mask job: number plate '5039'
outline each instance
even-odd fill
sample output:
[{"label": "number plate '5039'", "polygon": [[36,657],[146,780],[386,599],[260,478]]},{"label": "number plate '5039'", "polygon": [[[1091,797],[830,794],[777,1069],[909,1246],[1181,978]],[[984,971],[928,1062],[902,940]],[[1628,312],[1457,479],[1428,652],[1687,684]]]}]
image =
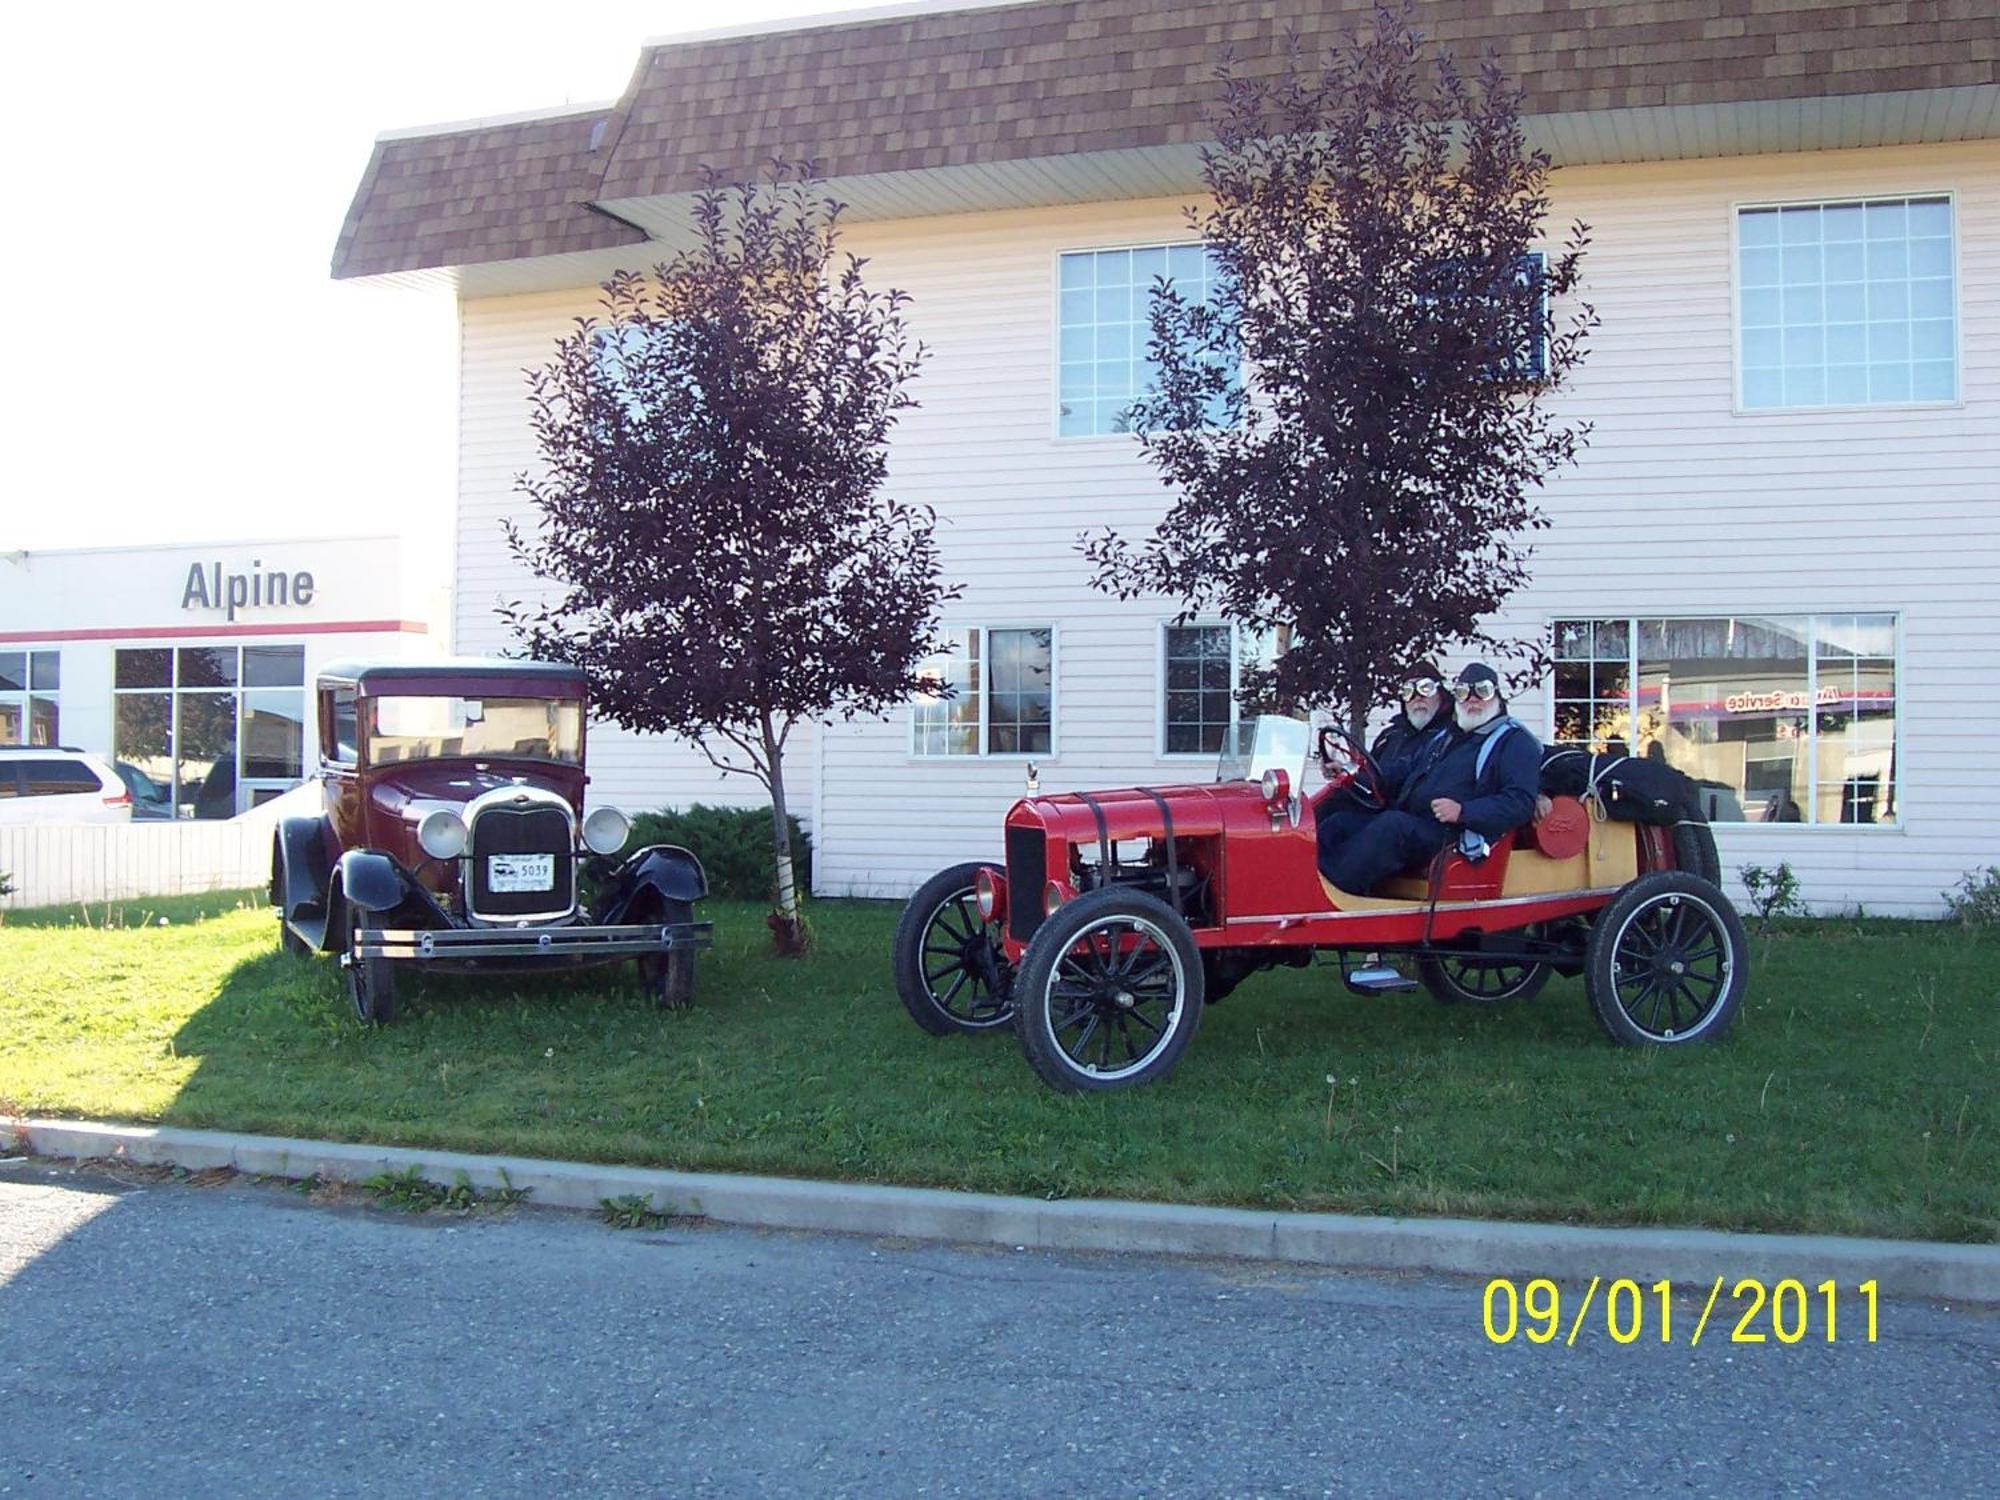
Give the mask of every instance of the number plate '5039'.
[{"label": "number plate '5039'", "polygon": [[552,891],[554,883],[554,856],[550,854],[498,854],[487,857],[487,886],[493,893],[514,893]]}]

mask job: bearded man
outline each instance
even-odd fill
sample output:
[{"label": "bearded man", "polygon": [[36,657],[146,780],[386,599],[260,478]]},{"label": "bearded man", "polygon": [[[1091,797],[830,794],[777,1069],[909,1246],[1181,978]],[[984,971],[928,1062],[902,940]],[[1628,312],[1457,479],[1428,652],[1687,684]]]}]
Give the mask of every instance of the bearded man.
[{"label": "bearded man", "polygon": [[1319,869],[1328,882],[1350,894],[1365,895],[1390,876],[1424,864],[1455,838],[1468,858],[1482,858],[1494,840],[1530,821],[1536,811],[1541,751],[1533,734],[1508,714],[1497,673],[1483,662],[1463,668],[1452,685],[1456,733],[1415,735],[1404,752],[1381,764],[1383,809],[1342,808],[1319,821]]},{"label": "bearded man", "polygon": [[1421,735],[1434,726],[1441,727],[1447,722],[1448,696],[1444,675],[1431,660],[1418,662],[1399,686],[1399,711],[1369,747],[1371,757],[1379,763],[1396,758],[1407,752]]}]

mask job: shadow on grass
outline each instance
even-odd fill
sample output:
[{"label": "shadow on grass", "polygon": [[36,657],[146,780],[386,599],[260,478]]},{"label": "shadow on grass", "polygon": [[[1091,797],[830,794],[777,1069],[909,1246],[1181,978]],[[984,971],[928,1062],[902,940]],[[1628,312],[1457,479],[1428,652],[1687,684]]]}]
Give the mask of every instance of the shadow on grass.
[{"label": "shadow on grass", "polygon": [[1990,1080],[2000,1054],[1990,970],[2000,939],[1916,924],[1831,924],[1756,940],[1757,967],[1738,1030],[1721,1044],[1670,1054],[1618,1050],[1599,1034],[1577,981],[1558,981],[1523,1008],[1443,1007],[1424,996],[1353,998],[1331,966],[1259,976],[1211,1011],[1174,1077],[1153,1087],[1085,1099],[1055,1096],[1031,1075],[1009,1035],[939,1039],[917,1031],[894,998],[886,960],[896,909],[887,903],[819,902],[814,953],[802,961],[773,957],[758,906],[713,902],[717,948],[704,956],[692,1011],[662,1014],[640,994],[631,965],[561,976],[434,977],[405,981],[406,1017],[381,1031],[357,1025],[331,961],[291,959],[254,929],[269,913],[224,913],[204,1002],[178,1020],[168,1053],[196,1063],[159,1117],[178,1124],[682,1167],[918,1183],[1049,1196],[1110,1196],[1384,1212],[1692,1224],[1978,1240],[2000,1239],[2000,1125]]}]

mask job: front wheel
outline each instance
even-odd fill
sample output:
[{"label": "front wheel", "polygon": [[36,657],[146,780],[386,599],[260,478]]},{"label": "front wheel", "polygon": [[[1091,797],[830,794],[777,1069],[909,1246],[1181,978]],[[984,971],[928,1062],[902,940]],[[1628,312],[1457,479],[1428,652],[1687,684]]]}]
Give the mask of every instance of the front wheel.
[{"label": "front wheel", "polygon": [[980,869],[1000,869],[991,863],[970,862],[945,869],[926,882],[908,902],[899,920],[892,944],[892,967],[899,996],[914,1022],[933,1035],[988,1032],[1012,1023],[1012,997],[1014,973],[1002,949],[999,923],[987,923],[977,907],[975,881]]},{"label": "front wheel", "polygon": [[1597,1020],[1613,1041],[1630,1046],[1675,1046],[1718,1038],[1730,1028],[1740,1007],[1748,976],[1747,942],[1741,920],[1720,888],[1705,879],[1678,870],[1643,875],[1626,886],[1594,922],[1585,963],[1586,992]]},{"label": "front wheel", "polygon": [[341,961],[344,966],[347,990],[357,1016],[364,1025],[387,1026],[395,1021],[397,1013],[397,998],[394,969],[390,960],[379,957],[361,958],[357,952],[361,932],[372,914],[350,901],[342,901],[341,908],[345,915],[344,942]]},{"label": "front wheel", "polygon": [[1204,967],[1187,923],[1163,902],[1145,893],[1114,888],[1089,893],[1062,907],[1044,922],[1026,952],[1015,985],[1017,1035],[1029,1063],[1044,1082],[1060,1092],[1106,1091],[1154,1081],[1171,1071],[1195,1034],[1204,1001]]}]

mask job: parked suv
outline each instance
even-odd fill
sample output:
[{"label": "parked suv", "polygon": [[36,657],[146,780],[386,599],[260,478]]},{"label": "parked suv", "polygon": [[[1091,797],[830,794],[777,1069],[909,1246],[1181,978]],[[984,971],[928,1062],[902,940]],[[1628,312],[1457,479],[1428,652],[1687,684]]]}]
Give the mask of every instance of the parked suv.
[{"label": "parked suv", "polygon": [[132,796],[123,781],[105,762],[72,747],[13,746],[0,748],[0,824],[53,823],[126,823],[132,819]]}]

